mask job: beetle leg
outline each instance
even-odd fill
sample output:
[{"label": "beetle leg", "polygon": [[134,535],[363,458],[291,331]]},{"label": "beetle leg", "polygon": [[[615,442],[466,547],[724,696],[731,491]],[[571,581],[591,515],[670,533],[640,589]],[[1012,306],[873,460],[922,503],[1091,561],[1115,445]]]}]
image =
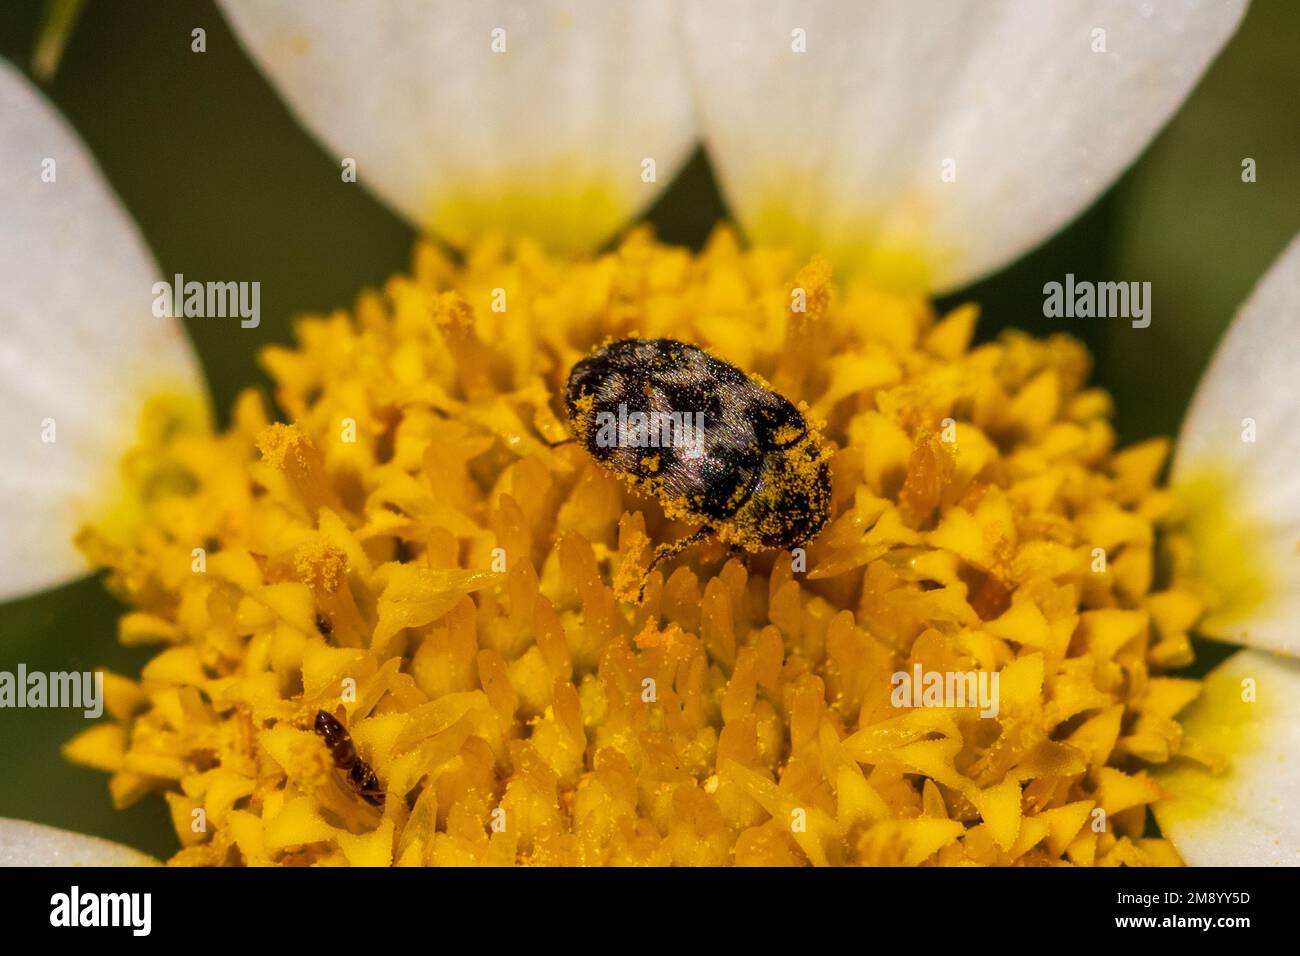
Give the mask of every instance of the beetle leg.
[{"label": "beetle leg", "polygon": [[744,568],[749,572],[749,561],[751,554],[738,544],[732,543],[728,545],[726,556],[728,559],[739,557]]},{"label": "beetle leg", "polygon": [[705,525],[694,532],[674,542],[662,544],[657,547],[651,561],[643,575],[638,600],[643,600],[645,587],[650,575],[659,563],[676,555],[713,535],[715,531],[712,527]]},{"label": "beetle leg", "polygon": [[652,572],[659,563],[676,555],[714,534],[714,529],[706,525],[675,542],[662,544],[657,547],[654,556],[647,569],[646,574]]}]

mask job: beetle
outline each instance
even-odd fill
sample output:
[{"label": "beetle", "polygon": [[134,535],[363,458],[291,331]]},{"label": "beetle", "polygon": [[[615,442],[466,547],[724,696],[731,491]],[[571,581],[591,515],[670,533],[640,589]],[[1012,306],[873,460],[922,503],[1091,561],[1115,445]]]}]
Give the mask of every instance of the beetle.
[{"label": "beetle", "polygon": [[339,720],[324,710],[318,710],[313,725],[314,732],[322,737],[336,767],[347,774],[352,789],[364,800],[374,806],[383,806],[385,795],[376,775],[369,765],[358,756],[350,734]]},{"label": "beetle", "polygon": [[790,549],[813,540],[828,522],[831,493],[830,452],[819,431],[796,406],[761,380],[693,345],[670,339],[626,339],[603,344],[573,366],[566,383],[565,407],[575,438],[597,462],[616,474],[635,491],[657,498],[669,518],[700,525],[698,530],[676,542],[660,545],[646,572],[695,543],[714,535],[736,548],[753,553],[773,548]]}]

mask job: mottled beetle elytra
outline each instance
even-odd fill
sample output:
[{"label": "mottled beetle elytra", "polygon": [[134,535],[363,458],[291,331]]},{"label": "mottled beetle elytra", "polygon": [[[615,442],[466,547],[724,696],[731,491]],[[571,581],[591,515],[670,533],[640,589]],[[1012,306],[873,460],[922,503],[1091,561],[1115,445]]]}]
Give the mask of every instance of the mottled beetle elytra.
[{"label": "mottled beetle elytra", "polygon": [[661,561],[712,535],[747,552],[798,547],[814,539],[827,523],[831,496],[829,451],[820,434],[796,406],[760,380],[692,345],[673,340],[632,338],[605,344],[575,364],[566,383],[565,406],[574,436],[597,461],[639,492],[657,498],[669,518],[701,525],[691,536],[658,547],[646,575]]}]

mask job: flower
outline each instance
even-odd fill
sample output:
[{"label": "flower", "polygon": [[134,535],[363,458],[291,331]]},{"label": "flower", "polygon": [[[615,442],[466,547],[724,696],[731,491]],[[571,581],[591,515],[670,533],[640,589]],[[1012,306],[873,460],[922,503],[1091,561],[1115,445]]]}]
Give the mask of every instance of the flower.
[{"label": "flower", "polygon": [[[1284,603],[1295,599],[1294,496],[1278,492],[1268,453],[1224,445],[1226,411],[1270,425],[1288,352],[1270,339],[1295,312],[1297,245],[1287,251],[1233,326],[1178,444],[1178,494],[1158,488],[1162,443],[1114,452],[1106,396],[1086,388],[1087,356],[1069,340],[1016,337],[969,350],[973,308],[936,318],[925,297],[994,268],[1077,214],[1153,134],[1236,24],[1243,4],[1177,5],[1149,18],[1110,9],[1134,50],[1116,64],[1051,56],[1088,18],[1071,12],[1032,19],[1013,1],[938,25],[885,7],[800,9],[801,21],[829,38],[837,82],[765,52],[764,39],[788,34],[789,12],[742,20],[723,4],[685,12],[686,64],[661,8],[601,6],[544,25],[561,43],[519,43],[537,23],[483,5],[460,21],[473,37],[502,27],[511,59],[492,59],[445,31],[418,29],[438,8],[391,6],[359,23],[344,7],[225,3],[233,23],[308,126],[371,172],[366,180],[401,211],[466,249],[463,267],[422,245],[411,270],[345,314],[304,321],[298,348],[265,353],[288,426],[246,395],[227,434],[212,434],[196,399],[176,400],[175,381],[197,380],[183,342],[164,338],[167,400],[155,380],[112,389],[119,422],[144,422],[118,489],[102,477],[122,434],[76,442],[83,509],[68,509],[68,490],[23,500],[29,539],[50,550],[51,531],[92,518],[77,540],[138,610],[122,618],[122,638],[165,645],[137,682],[113,680],[109,723],[72,741],[68,756],[110,770],[117,803],[164,789],[189,862],[386,862],[1161,863],[1179,858],[1169,843],[1142,836],[1150,805],[1183,857],[1293,860],[1294,825],[1277,810],[1288,783],[1267,760],[1294,751],[1294,664],[1246,651],[1212,674],[1187,724],[1204,730],[1231,712],[1230,773],[1211,786],[1180,762],[1158,782],[1147,769],[1189,759],[1219,770],[1220,756],[1178,720],[1201,688],[1160,672],[1190,660],[1187,634],[1204,620],[1242,642],[1287,651]],[[631,498],[575,448],[549,449],[562,430],[550,403],[564,369],[604,336],[631,332],[696,340],[804,402],[836,442],[834,524],[808,549],[806,576],[777,555],[743,565],[706,550],[651,581],[644,606],[619,601],[610,583],[644,565],[646,545],[667,531],[653,504]],[[649,158],[674,167],[692,141],[690,95],[729,199],[755,244],[746,251],[724,231],[697,258],[634,231],[610,254],[579,257],[651,194],[625,173]],[[1002,707],[991,723],[949,708],[892,709],[891,676],[911,669],[997,673]],[[113,232],[100,276],[148,275],[147,262],[89,165],[75,166],[68,208]],[[380,811],[350,794],[308,720],[341,699],[352,737],[390,795]],[[82,353],[41,342],[30,325],[12,341],[45,355],[28,370],[46,398],[74,403]],[[18,77],[0,72],[28,153],[42,135],[76,158],[79,149]],[[90,340],[117,339],[97,373],[117,376],[164,323],[130,320],[111,337],[81,317],[76,283],[61,290]],[[1204,558],[1224,540],[1274,573],[1262,592]],[[1050,121],[1069,87],[1115,119],[1101,128]],[[41,239],[49,210],[23,180],[19,221]],[[926,170],[951,153],[982,172],[946,184]],[[1168,534],[1174,561],[1158,584],[1152,568],[1157,530]],[[76,253],[48,234],[24,262]],[[1243,707],[1240,676],[1256,675],[1263,707]],[[881,58],[863,58],[853,42],[880,36]],[[1242,407],[1225,400],[1262,368]],[[513,302],[501,315],[486,306],[497,287]],[[34,285],[14,298],[36,322]],[[19,588],[48,583],[29,560]],[[808,311],[790,311],[792,288],[808,292]],[[14,443],[20,477],[36,466]]]}]

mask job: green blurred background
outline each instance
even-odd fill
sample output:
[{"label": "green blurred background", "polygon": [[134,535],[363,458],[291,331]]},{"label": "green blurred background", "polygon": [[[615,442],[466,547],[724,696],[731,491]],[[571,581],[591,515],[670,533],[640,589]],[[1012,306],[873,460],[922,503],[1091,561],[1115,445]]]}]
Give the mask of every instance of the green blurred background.
[{"label": "green blurred background", "polygon": [[[165,273],[260,278],[263,290],[261,327],[230,335],[226,325],[190,323],[218,407],[224,415],[239,388],[265,380],[253,356],[264,343],[287,341],[292,316],[350,304],[357,290],[407,266],[414,232],[360,188],[341,185],[337,164],[301,130],[237,44],[212,2],[87,0],[47,93],[83,137],[147,238]],[[1194,385],[1224,327],[1253,284],[1300,227],[1300,1],[1255,0],[1239,32],[1177,115],[1133,168],[1079,220],[1015,265],[941,302],[976,301],[982,305],[981,338],[1013,326],[1040,334],[1064,330],[1083,338],[1096,356],[1096,381],[1116,395],[1120,436],[1126,441],[1175,432]],[[30,819],[116,839],[164,857],[177,848],[162,800],[148,800],[125,812],[111,810],[103,774],[70,766],[59,757],[59,745],[87,725],[78,711],[6,710],[0,723],[0,815]],[[102,667],[137,674],[149,653],[120,648],[115,640],[118,605],[90,579],[36,598],[0,606],[0,670],[83,670]],[[1071,272],[1081,279],[1152,281],[1153,325],[1138,331],[1122,320],[1048,320],[1042,316],[1042,286]],[[698,247],[724,211],[707,160],[697,154],[649,214],[663,239]],[[41,0],[6,0],[0,7],[0,54],[27,69],[47,9]],[[190,53],[190,30],[207,29],[207,53]],[[1258,182],[1241,183],[1241,161],[1256,159]]]}]

